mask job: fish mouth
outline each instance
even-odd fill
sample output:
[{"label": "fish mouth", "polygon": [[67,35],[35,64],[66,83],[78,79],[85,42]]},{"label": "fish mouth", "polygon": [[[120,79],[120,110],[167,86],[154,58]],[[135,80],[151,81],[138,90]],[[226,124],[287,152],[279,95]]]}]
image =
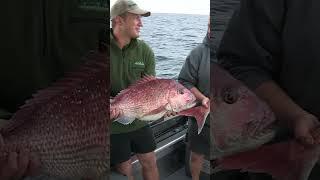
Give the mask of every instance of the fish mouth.
[{"label": "fish mouth", "polygon": [[255,147],[266,143],[272,140],[275,136],[276,132],[276,128],[274,124],[272,123],[270,123],[257,131],[253,134],[249,135],[245,137],[241,140],[244,147]]},{"label": "fish mouth", "polygon": [[268,142],[269,142],[275,137],[276,133],[274,129],[269,128],[264,130],[258,135],[250,137],[244,138],[240,140],[234,141],[228,141],[228,146],[224,147],[218,147],[217,144],[213,143],[213,149],[212,154],[213,152],[213,159],[231,155],[242,152],[251,150],[259,147]]},{"label": "fish mouth", "polygon": [[195,107],[197,104],[197,102],[195,101],[188,103],[187,104],[176,109],[173,109],[173,111],[178,112],[182,111]]},{"label": "fish mouth", "polygon": [[264,144],[269,142],[274,138],[276,134],[275,129],[270,127],[271,128],[267,128],[262,131],[254,136],[247,138],[249,139],[243,140],[247,143],[243,143],[243,145],[242,147],[240,146],[241,149],[247,150],[256,148]]},{"label": "fish mouth", "polygon": [[189,103],[184,107],[180,110],[182,111],[183,110],[189,109],[196,106],[198,104],[196,103],[198,102],[194,101],[190,103]]}]

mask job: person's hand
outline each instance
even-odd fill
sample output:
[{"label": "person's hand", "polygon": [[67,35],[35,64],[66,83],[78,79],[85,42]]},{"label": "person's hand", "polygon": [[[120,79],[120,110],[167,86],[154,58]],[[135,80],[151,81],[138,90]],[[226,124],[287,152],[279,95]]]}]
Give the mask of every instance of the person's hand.
[{"label": "person's hand", "polygon": [[110,97],[109,101],[110,100],[109,102],[110,104],[114,102],[114,97]]},{"label": "person's hand", "polygon": [[27,152],[20,151],[19,153],[15,152],[10,152],[8,155],[6,160],[0,162],[0,179],[3,180],[17,180],[22,178],[25,176],[34,176],[39,174],[40,168],[40,160],[36,157]]},{"label": "person's hand", "polygon": [[202,103],[202,107],[203,105],[205,108],[209,108],[210,104],[210,99],[206,97],[204,98],[203,98],[201,102]]},{"label": "person's hand", "polygon": [[306,113],[302,115],[293,120],[293,128],[294,134],[297,140],[306,145],[311,145],[320,144],[320,124],[317,117],[309,113]]},{"label": "person's hand", "polygon": [[164,118],[167,118],[172,116],[176,116],[178,113],[179,112],[169,111],[165,113]]},{"label": "person's hand", "polygon": [[120,109],[112,107],[112,105],[111,105],[114,101],[114,97],[110,97],[110,119],[112,120],[116,119],[123,114],[123,113]]},{"label": "person's hand", "polygon": [[116,119],[124,113],[119,109],[117,108],[111,108],[110,111],[110,119]]}]

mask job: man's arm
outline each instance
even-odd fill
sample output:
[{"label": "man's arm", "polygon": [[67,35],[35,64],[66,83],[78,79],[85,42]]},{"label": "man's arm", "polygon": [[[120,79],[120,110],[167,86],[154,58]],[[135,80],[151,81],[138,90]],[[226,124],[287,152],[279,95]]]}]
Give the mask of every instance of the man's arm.
[{"label": "man's arm", "polygon": [[284,123],[293,130],[297,139],[306,144],[311,144],[320,143],[320,139],[318,133],[314,133],[314,138],[311,133],[319,124],[318,119],[313,115],[304,110],[293,101],[274,81],[267,81],[260,84],[255,91],[257,95],[267,102],[270,106],[278,119],[283,123]]},{"label": "man's arm", "polygon": [[196,57],[196,53],[194,53],[194,49],[187,57],[185,62],[181,69],[178,77],[178,81],[188,89],[195,87],[198,81],[197,74],[197,70],[199,67],[199,62],[195,61],[201,57],[197,56]]},{"label": "man's arm", "polygon": [[185,62],[180,72],[178,77],[178,81],[187,88],[195,95],[196,99],[203,103],[201,104],[208,108],[209,100],[207,97],[196,88],[196,84],[198,83],[198,71],[201,58],[201,57],[198,52],[197,54],[195,48],[187,57]]}]

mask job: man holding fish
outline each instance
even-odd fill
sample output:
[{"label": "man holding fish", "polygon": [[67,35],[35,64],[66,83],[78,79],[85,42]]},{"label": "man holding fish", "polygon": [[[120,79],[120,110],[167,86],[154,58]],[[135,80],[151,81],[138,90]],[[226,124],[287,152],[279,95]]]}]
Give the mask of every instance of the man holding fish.
[{"label": "man holding fish", "polygon": [[[155,144],[151,128],[147,125],[146,121],[153,121],[165,116],[169,116],[172,114],[191,116],[196,117],[198,128],[198,134],[202,129],[206,118],[209,113],[209,108],[197,107],[193,108],[196,104],[196,98],[192,92],[176,81],[171,79],[159,79],[155,77],[154,58],[152,50],[142,41],[137,39],[139,35],[139,31],[142,26],[140,16],[149,16],[150,12],[139,9],[135,3],[129,0],[118,0],[111,10],[111,15],[113,28],[111,36],[111,96],[116,96],[111,100],[110,107],[110,116],[114,121],[112,126],[113,130],[111,137],[111,163],[116,165],[118,170],[129,177],[129,179],[133,179],[131,169],[131,151],[134,151],[142,164],[144,179],[157,180],[159,177],[157,170],[155,154],[154,155]],[[206,103],[210,102],[207,99]]]},{"label": "man holding fish", "polygon": [[[126,88],[131,84],[140,79],[145,75],[155,75],[155,65],[154,54],[151,48],[143,41],[138,39],[142,22],[141,18],[144,17],[150,16],[150,12],[140,9],[136,3],[130,0],[117,0],[111,8],[111,12],[112,29],[110,32],[110,50],[111,54],[110,58],[111,64],[110,72],[111,88],[111,96],[115,96],[122,90]],[[135,152],[138,159],[142,166],[143,176],[145,180],[159,180],[159,174],[157,168],[155,153],[154,152],[156,145],[152,131],[146,122],[140,121],[134,121],[128,125],[118,122],[113,122],[111,128],[111,156],[111,165],[114,165],[121,174],[126,175],[131,180],[133,179],[131,160],[131,151]],[[115,118],[119,116],[120,111],[117,109],[113,109],[110,115]],[[139,138],[143,136],[143,140]]]},{"label": "man holding fish", "polygon": [[[209,98],[210,90],[210,44],[210,19],[209,19],[207,35],[205,37],[202,44],[201,44],[191,51],[186,60],[181,70],[178,78],[179,82],[189,89],[193,93],[197,99],[205,108],[209,108],[210,102]],[[199,180],[203,162],[204,162],[204,157],[210,157],[210,127],[209,129],[210,122],[208,117],[203,128],[200,134],[196,134],[198,126],[194,118],[189,118],[188,138],[189,146],[191,150],[190,159],[190,169],[192,177],[192,180]]]}]

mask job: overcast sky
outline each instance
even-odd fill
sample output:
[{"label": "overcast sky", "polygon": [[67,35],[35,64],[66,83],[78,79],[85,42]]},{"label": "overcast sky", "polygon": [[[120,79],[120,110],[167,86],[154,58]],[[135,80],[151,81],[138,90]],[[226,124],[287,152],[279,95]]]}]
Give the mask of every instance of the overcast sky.
[{"label": "overcast sky", "polygon": [[[209,15],[210,9],[210,1],[208,0],[134,0],[138,5],[140,8],[145,9],[149,11],[151,11],[151,13],[171,13],[196,14]],[[110,2],[111,7],[112,6],[116,0],[111,0]]]}]

